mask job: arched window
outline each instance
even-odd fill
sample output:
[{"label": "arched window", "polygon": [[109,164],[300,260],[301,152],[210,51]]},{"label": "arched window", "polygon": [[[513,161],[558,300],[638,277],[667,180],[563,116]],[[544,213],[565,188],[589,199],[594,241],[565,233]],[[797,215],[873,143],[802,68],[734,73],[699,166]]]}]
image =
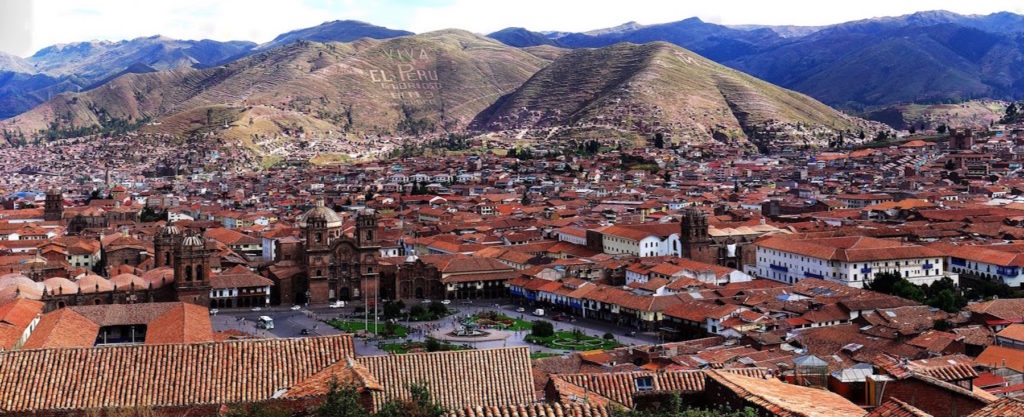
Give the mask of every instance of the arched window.
[{"label": "arched window", "polygon": [[169,252],[165,252],[164,255],[165,258],[164,265],[171,265],[171,257]]},{"label": "arched window", "polygon": [[185,281],[192,281],[192,266],[190,265],[186,265],[185,268]]},{"label": "arched window", "polygon": [[195,271],[196,279],[198,281],[203,281],[204,277],[203,276],[203,269],[200,265],[199,267],[197,267]]}]

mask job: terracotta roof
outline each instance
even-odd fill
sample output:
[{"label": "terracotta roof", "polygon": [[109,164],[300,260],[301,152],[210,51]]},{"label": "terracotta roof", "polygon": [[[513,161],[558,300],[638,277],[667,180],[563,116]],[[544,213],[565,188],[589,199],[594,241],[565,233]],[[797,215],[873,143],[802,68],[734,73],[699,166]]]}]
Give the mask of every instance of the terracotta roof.
[{"label": "terracotta roof", "polygon": [[866,417],[932,417],[932,415],[914,407],[896,398],[891,398],[884,403],[870,412]]},{"label": "terracotta roof", "polygon": [[977,363],[994,368],[1004,367],[1015,370],[1019,372],[1024,372],[1024,350],[1021,350],[992,345],[988,347],[975,359]]},{"label": "terracotta roof", "polygon": [[709,381],[715,381],[749,403],[780,417],[860,417],[866,414],[863,409],[837,394],[824,390],[788,384],[775,379],[759,379],[728,372],[712,370],[704,372]]},{"label": "terracotta roof", "polygon": [[188,344],[126,345],[94,348],[36,349],[0,353],[0,412],[65,411],[114,407],[121,408],[178,405],[219,404],[267,400],[280,390],[305,379],[353,354],[354,350],[350,335],[292,339],[264,339]]},{"label": "terracotta roof", "polygon": [[802,239],[796,239],[789,237],[772,236],[757,242],[757,246],[785,252],[821,259],[849,262],[936,257],[941,257],[942,253],[935,249],[924,246],[905,244],[900,242],[861,236]]},{"label": "terracotta roof", "polygon": [[510,406],[475,406],[467,408],[449,410],[447,416],[452,417],[609,417],[615,414],[611,408],[589,404],[533,403]]},{"label": "terracotta roof", "polygon": [[[683,393],[695,393],[704,391],[706,379],[702,371],[688,370],[675,370],[664,372],[653,372],[647,371],[573,374],[553,374],[550,379],[565,402],[571,398],[586,399],[589,403],[602,405],[607,404],[624,406],[630,408],[634,406],[633,397],[637,393],[636,378],[651,377],[654,391],[669,391]],[[755,368],[738,368],[725,371],[731,373],[739,373],[763,380],[766,374],[765,369]]]},{"label": "terracotta roof", "polygon": [[523,404],[534,402],[533,379],[529,357],[529,348],[525,347],[507,348],[362,357],[357,358],[384,387],[384,391],[373,393],[374,407],[378,408],[389,400],[410,399],[409,385],[417,383],[425,384],[431,393],[433,400],[448,408],[460,408],[474,406],[497,406]]},{"label": "terracotta roof", "polygon": [[33,321],[38,317],[42,310],[44,305],[39,301],[23,299],[15,299],[0,306],[0,351],[12,349],[21,339],[25,331]]},{"label": "terracotta roof", "polygon": [[1013,417],[1024,416],[1024,401],[1012,398],[1002,398],[972,413],[969,417]]},{"label": "terracotta roof", "polygon": [[355,386],[358,391],[383,391],[384,387],[376,379],[361,363],[350,357],[333,365],[290,387],[284,396],[293,398],[324,395],[329,392],[331,383],[337,382],[341,386]]}]

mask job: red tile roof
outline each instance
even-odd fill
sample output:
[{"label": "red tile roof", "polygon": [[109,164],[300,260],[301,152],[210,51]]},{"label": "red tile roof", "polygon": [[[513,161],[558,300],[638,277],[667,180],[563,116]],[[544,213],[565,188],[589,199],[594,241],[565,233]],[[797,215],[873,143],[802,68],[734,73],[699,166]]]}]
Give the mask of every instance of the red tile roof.
[{"label": "red tile roof", "polygon": [[350,335],[292,339],[264,339],[188,344],[130,345],[92,348],[36,349],[0,353],[0,412],[24,412],[50,410],[80,410],[104,407],[141,408],[156,406],[218,404],[259,401],[271,398],[280,390],[305,379],[353,354],[354,350]]},{"label": "red tile roof", "polygon": [[506,406],[531,403],[536,400],[535,396],[528,347],[523,347],[364,357],[357,358],[358,362],[365,366],[384,388],[384,392],[374,392],[373,397],[374,406],[378,408],[390,400],[410,399],[409,385],[417,383],[425,384],[431,393],[433,400],[450,409],[484,405],[491,406]]}]

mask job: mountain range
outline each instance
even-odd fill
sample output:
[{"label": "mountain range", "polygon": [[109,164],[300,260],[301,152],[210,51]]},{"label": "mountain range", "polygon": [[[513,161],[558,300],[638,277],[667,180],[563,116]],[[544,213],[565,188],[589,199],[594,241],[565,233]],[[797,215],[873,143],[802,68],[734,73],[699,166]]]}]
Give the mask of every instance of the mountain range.
[{"label": "mountain range", "polygon": [[[876,18],[818,27],[748,25],[732,27],[708,23],[695,18],[665,24],[641,25],[632,22],[608,29],[579,33],[554,32],[533,34],[546,37],[565,47],[576,48],[609,46],[621,42],[640,43],[666,41],[683,47],[715,61],[775,84],[802,92],[833,106],[858,111],[900,103],[937,103],[956,102],[977,98],[1012,100],[1024,98],[1024,16],[1006,12],[984,15],[963,15],[942,11],[930,11],[895,17]],[[500,31],[490,35],[501,41],[507,36]],[[532,38],[520,33],[516,40]],[[518,41],[517,46],[529,45]]]},{"label": "mountain range", "polygon": [[[479,128],[493,129],[540,128],[556,124],[597,125],[640,132],[659,130],[700,139],[724,132],[751,132],[768,123],[815,125],[841,131],[865,125],[820,103],[884,120],[893,118],[883,110],[897,104],[958,102],[975,98],[1013,100],[1024,96],[1024,16],[1008,13],[971,17],[940,11],[814,27],[786,26],[724,26],[693,19],[647,26],[633,22],[585,32],[533,32],[523,28],[508,28],[483,37],[455,29],[418,35],[355,21],[335,21],[283,34],[264,44],[243,41],[179,40],[154,36],[116,42],[98,41],[49,46],[26,58],[0,54],[0,117],[5,128],[42,136],[39,132],[123,121],[157,120],[175,133],[192,132],[211,121],[211,114],[240,137],[249,138],[306,128],[321,131],[394,134]],[[553,101],[543,95],[560,91],[566,99]],[[573,73],[594,74],[592,79]]]}]

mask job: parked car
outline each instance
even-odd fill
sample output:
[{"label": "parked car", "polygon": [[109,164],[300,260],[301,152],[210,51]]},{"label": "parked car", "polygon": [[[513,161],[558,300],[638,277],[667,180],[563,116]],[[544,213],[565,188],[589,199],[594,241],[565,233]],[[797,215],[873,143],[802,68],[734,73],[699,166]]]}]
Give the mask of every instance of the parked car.
[{"label": "parked car", "polygon": [[304,336],[309,335],[309,330],[305,328],[302,328],[299,334]]},{"label": "parked car", "polygon": [[345,303],[344,301],[337,301],[335,302],[330,304],[329,307],[332,308],[340,308],[344,307]]},{"label": "parked car", "polygon": [[544,316],[545,311],[542,309],[538,308],[533,311],[533,315],[538,316]]},{"label": "parked car", "polygon": [[515,310],[520,313],[525,312],[525,308],[521,307],[520,307]]},{"label": "parked car", "polygon": [[293,305],[290,309],[293,311],[297,311],[301,309],[301,306],[297,305]]},{"label": "parked car", "polygon": [[219,310],[215,308],[209,310],[210,315],[217,315],[219,312]]},{"label": "parked car", "polygon": [[451,301],[447,299],[446,299],[441,302],[444,305],[450,305],[451,303]]},{"label": "parked car", "polygon": [[257,306],[258,307],[254,307],[250,310],[255,312],[262,311],[262,308]]}]

